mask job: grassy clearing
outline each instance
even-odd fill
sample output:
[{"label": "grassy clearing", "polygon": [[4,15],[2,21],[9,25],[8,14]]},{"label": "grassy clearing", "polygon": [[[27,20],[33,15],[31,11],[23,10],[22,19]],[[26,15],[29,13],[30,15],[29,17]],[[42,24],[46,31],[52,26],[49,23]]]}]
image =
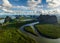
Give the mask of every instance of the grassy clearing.
[{"label": "grassy clearing", "polygon": [[60,25],[48,24],[38,24],[34,26],[38,29],[39,32],[45,35],[49,36],[53,38],[60,38]]}]

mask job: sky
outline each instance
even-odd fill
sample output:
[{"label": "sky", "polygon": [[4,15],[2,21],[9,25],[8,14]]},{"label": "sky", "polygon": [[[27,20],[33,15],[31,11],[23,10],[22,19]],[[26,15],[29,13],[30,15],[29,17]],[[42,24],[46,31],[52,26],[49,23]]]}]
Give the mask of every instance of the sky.
[{"label": "sky", "polygon": [[[27,1],[29,0],[8,0],[11,4],[16,5],[21,5],[19,6],[23,5],[25,6],[29,3]],[[42,4],[46,3],[46,0],[42,0]],[[0,4],[3,3],[3,2],[4,1],[0,0]],[[34,0],[36,1],[38,0]]]},{"label": "sky", "polygon": [[9,0],[10,3],[14,5],[16,5],[23,6],[21,5],[26,6],[27,4],[27,0]]},{"label": "sky", "polygon": [[0,0],[0,15],[9,15],[7,14],[12,15],[35,15],[46,14],[53,15],[58,14],[59,16],[60,12],[60,0]]},{"label": "sky", "polygon": [[[25,6],[29,3],[27,1],[29,0],[9,0],[10,3],[14,5],[21,5],[19,6],[23,5]],[[42,0],[42,4],[46,4],[46,0]],[[36,1],[38,0],[34,0]]]}]

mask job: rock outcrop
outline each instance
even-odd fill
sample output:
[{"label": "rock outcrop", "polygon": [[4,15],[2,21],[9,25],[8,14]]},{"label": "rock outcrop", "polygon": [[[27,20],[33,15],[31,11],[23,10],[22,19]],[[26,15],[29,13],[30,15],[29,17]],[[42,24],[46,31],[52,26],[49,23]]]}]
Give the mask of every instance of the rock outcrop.
[{"label": "rock outcrop", "polygon": [[38,21],[42,24],[54,24],[59,23],[57,21],[57,17],[54,15],[40,15],[38,19]]},{"label": "rock outcrop", "polygon": [[12,20],[11,17],[7,16],[6,17],[4,23],[9,22],[13,21]]}]

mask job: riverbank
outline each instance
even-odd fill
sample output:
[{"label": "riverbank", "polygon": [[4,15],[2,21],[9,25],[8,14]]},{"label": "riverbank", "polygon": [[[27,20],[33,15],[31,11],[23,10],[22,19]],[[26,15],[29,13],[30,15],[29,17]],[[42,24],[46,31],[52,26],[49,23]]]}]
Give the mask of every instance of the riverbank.
[{"label": "riverbank", "polygon": [[[34,28],[31,27],[32,26],[24,25],[23,27],[25,26],[26,27],[21,29],[21,31],[27,35],[38,41],[37,43],[60,43],[60,38],[56,38],[57,37],[57,34],[53,34],[53,35],[56,35],[56,37],[55,36],[54,37],[51,35],[53,33],[49,34],[52,31],[54,33],[53,31],[56,31],[55,29],[58,27],[59,27],[58,29],[60,28],[58,25],[53,25],[53,24],[44,24],[47,25],[46,27],[43,27],[44,25],[40,24],[35,25],[35,26],[39,25],[39,28],[38,27],[36,28],[33,26]],[[51,28],[50,32],[48,32],[48,34],[41,33],[41,32],[44,32],[43,30],[45,29],[46,31],[45,32],[47,32],[47,29],[46,28],[48,28],[48,30]],[[40,25],[42,25],[42,28],[41,28],[42,30],[37,30],[40,29]],[[44,28],[44,29],[42,29],[42,28]],[[34,35],[35,33],[36,35]],[[55,28],[55,29],[52,28]],[[50,36],[47,36],[50,35]],[[53,27],[53,26],[55,26]],[[24,29],[26,29],[24,30]],[[40,32],[40,31],[42,31]],[[30,25],[30,24],[29,24]],[[38,28],[38,29],[37,29]],[[58,30],[57,31],[58,31]],[[36,34],[37,33],[37,34]],[[59,34],[58,35],[59,35]],[[37,36],[36,36],[37,35]]]},{"label": "riverbank", "polygon": [[35,27],[39,33],[40,34],[45,37],[48,38],[55,39],[60,38],[60,25],[48,24],[38,24],[36,25],[35,26]]}]

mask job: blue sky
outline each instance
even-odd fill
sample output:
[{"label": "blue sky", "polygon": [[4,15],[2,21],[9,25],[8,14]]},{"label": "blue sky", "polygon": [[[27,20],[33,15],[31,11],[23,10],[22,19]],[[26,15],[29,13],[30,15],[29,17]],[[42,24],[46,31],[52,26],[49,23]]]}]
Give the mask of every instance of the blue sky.
[{"label": "blue sky", "polygon": [[[27,6],[27,0],[9,0],[10,3],[14,5],[20,5],[21,6],[22,5]],[[46,0],[42,0],[42,3],[40,4],[46,4]],[[1,0],[0,2],[1,4]],[[37,1],[38,0],[36,0],[36,1]]]},{"label": "blue sky", "polygon": [[[9,0],[10,3],[14,5],[21,5],[19,6],[23,5],[26,6],[27,4],[27,0],[16,0],[18,1],[14,0]],[[42,0],[42,4],[46,4],[46,0]]]},{"label": "blue sky", "polygon": [[[29,0],[8,0],[10,3],[11,4],[14,6],[27,6],[28,2],[27,1]],[[41,4],[45,5],[46,4],[46,0],[42,0]],[[23,11],[21,10],[28,11],[30,10],[26,10],[22,8],[22,10],[21,9],[19,10]],[[0,4],[2,4],[4,3],[0,0]],[[34,0],[36,1],[38,0]]]},{"label": "blue sky", "polygon": [[22,5],[26,6],[27,4],[27,0],[9,0],[10,3],[14,5]]},{"label": "blue sky", "polygon": [[[42,14],[45,14],[46,13],[46,14],[54,14],[57,13],[60,14],[60,0],[51,0],[51,1],[50,0],[41,0],[41,3],[36,4],[37,6],[40,6],[39,8],[38,7],[34,6],[34,4],[31,4],[31,1],[30,4],[31,4],[32,9],[42,12]],[[1,8],[0,8],[0,12],[3,12],[3,11],[8,12],[8,11],[11,12],[11,9],[13,10],[13,9],[16,10],[17,8],[15,9],[15,8],[7,9],[10,8],[10,5],[12,5],[13,8],[14,6],[17,7],[17,6],[20,6],[20,9],[17,9],[20,10],[24,12],[25,11],[26,12],[27,11],[28,12],[29,11],[28,6],[29,3],[28,3],[28,0],[7,0],[6,1],[4,0],[2,1],[2,0],[0,0],[0,6]],[[3,1],[5,2],[3,5]],[[34,9],[35,7],[36,9]],[[37,1],[37,0],[34,1]],[[41,6],[41,5],[43,5]],[[6,2],[7,2],[7,3]],[[33,7],[32,6],[33,6]],[[30,8],[30,7],[29,7]],[[59,7],[59,8],[58,8]],[[31,10],[30,10],[31,11]]]}]

